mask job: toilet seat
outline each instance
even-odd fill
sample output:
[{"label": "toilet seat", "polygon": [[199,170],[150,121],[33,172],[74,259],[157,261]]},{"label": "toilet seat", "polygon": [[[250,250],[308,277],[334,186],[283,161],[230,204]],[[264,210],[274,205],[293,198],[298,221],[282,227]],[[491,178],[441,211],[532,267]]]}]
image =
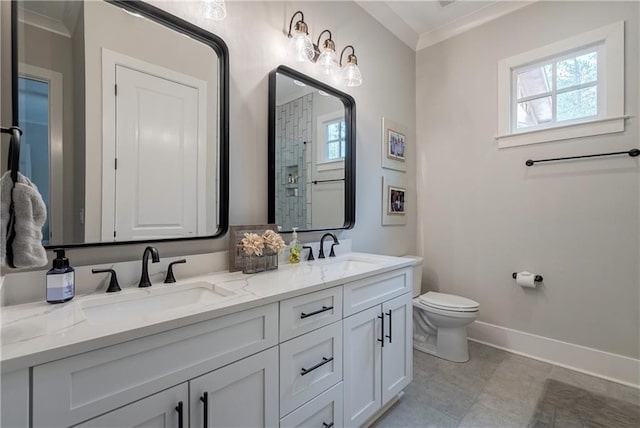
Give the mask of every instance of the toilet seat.
[{"label": "toilet seat", "polygon": [[479,312],[479,304],[473,300],[458,296],[430,291],[420,296],[417,300],[423,305],[432,308],[444,311],[457,312]]}]

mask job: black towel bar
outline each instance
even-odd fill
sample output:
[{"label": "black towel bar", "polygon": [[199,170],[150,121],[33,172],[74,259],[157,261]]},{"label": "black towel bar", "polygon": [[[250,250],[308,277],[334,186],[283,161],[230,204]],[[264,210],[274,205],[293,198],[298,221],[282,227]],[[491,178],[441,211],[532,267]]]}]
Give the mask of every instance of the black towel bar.
[{"label": "black towel bar", "polygon": [[554,158],[535,160],[528,159],[524,164],[529,167],[537,163],[568,160],[597,157],[619,155],[627,155],[631,157],[636,157],[640,155],[640,149],[635,148],[627,151],[612,152],[596,154],[565,157],[558,158]]}]

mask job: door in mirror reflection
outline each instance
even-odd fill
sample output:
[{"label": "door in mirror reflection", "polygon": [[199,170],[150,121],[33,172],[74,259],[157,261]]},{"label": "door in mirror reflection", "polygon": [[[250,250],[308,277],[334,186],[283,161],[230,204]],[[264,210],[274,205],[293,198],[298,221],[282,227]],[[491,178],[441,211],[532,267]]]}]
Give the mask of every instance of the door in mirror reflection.
[{"label": "door in mirror reflection", "polygon": [[45,246],[63,246],[219,236],[227,230],[226,204],[221,199],[227,186],[228,117],[223,111],[227,99],[226,48],[219,38],[144,2],[59,0],[43,1],[18,0],[11,6],[17,9],[17,20],[12,22],[17,43],[18,121],[24,132],[21,171],[35,182],[44,197],[48,212],[48,221],[43,232]]},{"label": "door in mirror reflection", "polygon": [[346,168],[348,151],[350,147],[348,116],[343,99],[315,85],[312,79],[295,78],[280,72],[275,74],[275,92],[271,98],[274,122],[273,143],[273,191],[274,221],[286,232],[298,227],[301,231],[343,228],[345,224]]}]

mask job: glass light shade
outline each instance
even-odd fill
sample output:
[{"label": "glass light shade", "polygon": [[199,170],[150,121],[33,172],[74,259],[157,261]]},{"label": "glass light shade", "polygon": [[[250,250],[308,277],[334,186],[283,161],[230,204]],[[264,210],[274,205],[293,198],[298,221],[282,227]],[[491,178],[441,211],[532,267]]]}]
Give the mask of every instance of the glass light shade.
[{"label": "glass light shade", "polygon": [[329,49],[324,49],[322,53],[319,56],[316,62],[319,71],[322,75],[329,76],[333,75],[339,68],[336,58],[335,50]]},{"label": "glass light shade", "polygon": [[356,87],[362,85],[362,76],[358,66],[355,62],[348,62],[343,68],[341,74],[343,84],[349,87]]},{"label": "glass light shade", "polygon": [[204,0],[204,14],[205,18],[220,21],[226,18],[227,14],[225,0]]},{"label": "glass light shade", "polygon": [[295,61],[298,62],[312,62],[315,54],[314,48],[312,42],[306,33],[298,31],[295,31],[292,37],[290,50]]}]

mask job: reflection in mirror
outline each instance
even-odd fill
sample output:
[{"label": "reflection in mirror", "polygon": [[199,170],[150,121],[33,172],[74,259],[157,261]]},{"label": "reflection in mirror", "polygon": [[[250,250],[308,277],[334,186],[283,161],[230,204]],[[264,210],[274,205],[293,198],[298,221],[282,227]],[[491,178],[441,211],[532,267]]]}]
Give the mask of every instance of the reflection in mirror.
[{"label": "reflection in mirror", "polygon": [[355,105],[351,97],[322,83],[282,66],[270,75],[270,171],[269,222],[278,224],[285,231],[290,231],[295,227],[302,231],[348,228],[352,227],[354,219],[353,186],[354,145],[352,136],[355,132]]},{"label": "reflection in mirror", "polygon": [[207,237],[223,233],[226,229],[226,203],[220,199],[228,179],[220,174],[226,171],[226,115],[223,111],[226,98],[226,59],[226,47],[220,39],[158,9],[140,2],[56,1],[16,1],[18,21],[13,34],[18,39],[17,120],[24,132],[20,171],[35,182],[42,194],[48,209],[48,220],[43,229],[44,245],[52,246]]}]

